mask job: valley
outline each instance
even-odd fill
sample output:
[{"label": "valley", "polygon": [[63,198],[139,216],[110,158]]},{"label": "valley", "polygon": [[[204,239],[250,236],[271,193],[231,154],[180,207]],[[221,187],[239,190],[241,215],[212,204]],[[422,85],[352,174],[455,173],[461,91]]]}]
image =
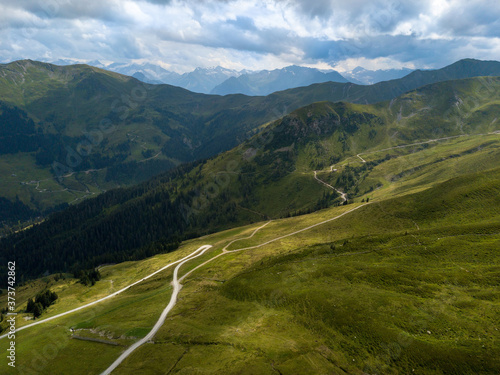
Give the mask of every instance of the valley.
[{"label": "valley", "polygon": [[[101,268],[103,279],[90,289],[70,279],[56,281],[51,277],[29,283],[18,293],[27,296],[48,285],[60,295],[60,300],[51,307],[38,325],[19,331],[18,336],[24,343],[20,357],[29,358],[21,363],[23,371],[42,373],[64,372],[101,374],[119,357],[124,347],[147,340],[117,366],[119,373],[154,372],[166,368],[169,372],[188,373],[203,369],[203,373],[308,373],[313,372],[355,373],[497,373],[500,365],[495,359],[500,337],[494,313],[500,300],[495,285],[497,250],[500,239],[498,195],[500,134],[488,134],[427,141],[428,147],[414,145],[363,153],[364,163],[356,155],[335,165],[336,169],[355,163],[365,164],[387,152],[393,156],[371,170],[368,177],[381,183],[381,188],[357,197],[352,203],[296,217],[279,219],[228,230],[184,242],[177,251],[136,262],[127,262]],[[178,281],[183,284],[174,307],[154,336],[147,336],[172,297],[172,266],[184,260],[186,264],[179,271]],[[127,288],[120,294],[68,315],[55,317],[71,306],[84,305],[109,295],[111,285],[114,290]],[[80,336],[95,338],[103,337],[119,346],[71,339],[70,327]],[[94,355],[97,359],[80,371],[71,363]],[[335,174],[329,167],[318,173],[326,181]],[[212,247],[195,259],[191,257],[209,243]],[[58,367],[48,366],[47,353],[55,353],[51,361]],[[307,176],[320,186],[313,173]],[[370,197],[370,204],[360,202]]]},{"label": "valley", "polygon": [[500,6],[486,1],[258,1],[105,0],[84,2],[52,0],[48,1],[3,1],[0,7],[0,336],[0,375],[500,375]]},{"label": "valley", "polygon": [[[394,190],[402,176],[418,172],[414,167],[404,167],[414,154],[433,156],[436,144],[448,140],[466,140],[475,136],[491,137],[497,129],[498,77],[481,77],[432,84],[410,92],[390,101],[369,105],[347,103],[319,102],[301,108],[267,125],[256,135],[234,148],[215,157],[184,165],[131,188],[113,190],[54,215],[51,219],[1,241],[5,249],[3,257],[7,258],[16,252],[25,266],[23,273],[26,279],[40,276],[45,272],[54,273],[88,269],[102,264],[141,259],[159,252],[175,250],[181,241],[252,222],[306,214],[345,202],[337,191],[345,193],[350,200],[378,194],[388,185]],[[483,146],[443,155],[453,161],[481,157],[481,169],[493,168],[499,160],[484,155],[496,145],[486,142]],[[427,180],[417,182],[415,191],[428,187],[430,182],[442,181],[441,176],[433,174]],[[375,172],[382,171],[382,165],[391,165],[401,169],[389,178]],[[338,190],[332,190],[314,179],[314,170],[319,179]],[[433,165],[443,164],[439,156]],[[447,169],[443,175],[454,177]],[[57,232],[57,242],[51,238]]]},{"label": "valley", "polygon": [[[5,234],[11,229],[16,231],[33,222],[42,220],[51,213],[115,188],[132,186],[186,162],[206,159],[232,148],[251,138],[266,126],[300,108],[321,101],[361,103],[365,104],[393,100],[405,93],[427,84],[477,76],[494,76],[500,74],[500,66],[497,62],[466,59],[441,69],[429,71],[416,71],[402,78],[366,86],[349,83],[329,82],[277,92],[266,96],[251,97],[242,95],[228,95],[224,96],[196,94],[174,86],[148,84],[129,77],[86,65],[59,66],[27,60],[0,65],[0,121],[3,125],[0,134],[0,208]],[[400,113],[396,119],[410,118],[412,113]],[[415,136],[406,134],[400,141],[407,143]],[[462,102],[465,107],[477,106],[474,102]],[[483,91],[488,89],[487,81],[483,81]],[[421,138],[430,138],[430,134],[420,134]],[[10,132],[11,127],[17,127],[15,134]]]}]

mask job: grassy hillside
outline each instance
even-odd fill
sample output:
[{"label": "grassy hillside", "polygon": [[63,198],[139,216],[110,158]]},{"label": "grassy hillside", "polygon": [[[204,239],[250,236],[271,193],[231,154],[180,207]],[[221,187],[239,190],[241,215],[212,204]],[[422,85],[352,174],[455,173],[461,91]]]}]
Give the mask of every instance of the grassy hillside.
[{"label": "grassy hillside", "polygon": [[[0,100],[22,112],[22,117],[34,123],[34,134],[29,136],[30,142],[25,143],[27,134],[0,136],[0,144],[9,144],[0,154],[0,195],[12,204],[18,199],[35,213],[29,217],[41,215],[59,205],[72,204],[119,186],[130,186],[184,162],[212,156],[235,146],[255,133],[259,127],[302,107],[318,101],[372,103],[392,99],[408,91],[429,83],[473,76],[500,75],[499,63],[473,60],[463,60],[440,70],[413,73],[404,78],[369,86],[359,86],[350,84],[328,83],[278,92],[266,97],[248,97],[241,95],[216,96],[197,94],[170,85],[148,85],[132,78],[85,65],[59,66],[27,60],[0,65]],[[15,215],[8,217],[9,226],[21,219]]]},{"label": "grassy hillside", "polygon": [[[15,253],[24,258],[26,278],[40,275],[48,269],[53,272],[66,271],[79,267],[88,268],[103,263],[131,260],[170,250],[181,240],[264,219],[297,215],[342,203],[337,193],[314,180],[315,169],[320,178],[347,194],[349,201],[363,199],[367,196],[377,197],[387,189],[393,194],[417,191],[449,178],[475,170],[493,168],[499,162],[497,125],[495,119],[498,115],[499,78],[477,78],[431,85],[404,95],[390,102],[368,105],[321,102],[302,108],[264,128],[261,133],[238,147],[215,158],[166,174],[134,188],[113,191],[54,216],[42,224],[3,240],[6,258]],[[413,180],[413,185],[401,186],[402,180]],[[443,141],[450,141],[452,146],[440,146]],[[466,104],[463,100],[470,100],[473,105]]]},{"label": "grassy hillside", "polygon": [[[129,77],[84,65],[58,66],[31,61],[19,61],[0,66],[0,100],[15,108],[34,124],[29,144],[24,143],[26,136],[15,131],[1,136],[0,142],[8,144],[8,148],[3,148],[0,157],[0,190],[5,198],[14,201],[17,195],[22,202],[40,213],[61,203],[72,203],[118,186],[128,186],[147,179],[178,164],[214,155],[235,145],[256,127],[274,118],[281,112],[273,106],[261,107],[263,100],[237,96],[226,98],[197,94],[169,85],[148,85]],[[13,118],[7,118],[2,133],[17,125]]]},{"label": "grassy hillside", "polygon": [[[500,169],[496,167],[473,173],[457,170],[460,175],[418,192],[394,196],[389,188],[379,189],[380,195],[369,203],[337,219],[257,248],[222,255],[194,272],[186,279],[177,305],[152,343],[143,345],[116,370],[121,374],[135,373],[274,374],[401,374],[497,374],[500,370],[498,320],[500,297],[498,290],[498,246],[500,242]],[[98,374],[113,362],[124,349],[149,331],[169,299],[171,274],[170,269],[112,299],[85,310],[18,333],[18,368],[25,373]],[[94,300],[135,281],[204,244],[213,244],[213,249],[204,256],[185,265],[181,270],[183,274],[220,253],[223,248],[234,250],[261,244],[335,217],[356,207],[358,203],[296,217],[274,220],[247,239],[262,222],[185,242],[176,253],[158,255],[147,260],[103,267],[103,280],[90,289],[70,279],[54,281],[51,276],[19,288],[19,313],[29,296],[46,287],[59,293],[60,299],[45,313],[47,317]],[[436,158],[444,149],[460,151],[469,140],[449,140],[434,148]],[[394,183],[401,189],[411,186],[422,176],[408,175]],[[71,335],[103,340],[107,343],[71,339]],[[430,158],[426,149],[413,153],[422,160]],[[418,172],[432,174],[432,167],[422,167]],[[388,163],[386,171],[394,173],[398,169]],[[19,325],[29,324],[19,314]]]}]

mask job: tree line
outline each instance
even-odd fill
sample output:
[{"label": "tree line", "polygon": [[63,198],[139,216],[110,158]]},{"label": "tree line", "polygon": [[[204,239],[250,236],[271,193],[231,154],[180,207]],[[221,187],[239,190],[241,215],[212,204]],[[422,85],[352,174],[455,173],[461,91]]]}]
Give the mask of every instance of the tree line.
[{"label": "tree line", "polygon": [[34,299],[29,299],[27,305],[26,312],[31,313],[35,319],[39,317],[43,312],[46,308],[53,304],[58,298],[56,293],[49,290],[44,290],[46,291],[41,292],[36,295]]}]

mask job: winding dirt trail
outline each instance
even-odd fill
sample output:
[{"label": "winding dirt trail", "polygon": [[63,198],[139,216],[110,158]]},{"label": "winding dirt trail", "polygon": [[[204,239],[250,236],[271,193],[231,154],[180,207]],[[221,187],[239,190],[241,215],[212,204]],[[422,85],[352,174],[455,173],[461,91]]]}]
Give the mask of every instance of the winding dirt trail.
[{"label": "winding dirt trail", "polygon": [[335,191],[339,194],[341,195],[342,202],[343,204],[346,200],[347,202],[347,194],[337,189],[331,185],[322,180],[317,177],[317,171],[314,171],[314,178],[319,182],[329,188]]},{"label": "winding dirt trail", "polygon": [[[33,323],[17,328],[16,331],[20,331],[53,320],[70,314],[87,308],[94,305],[111,298],[150,278],[155,275],[176,264],[180,262],[187,261],[201,249],[207,247],[207,249],[213,247],[210,245],[204,245],[189,255],[181,259],[167,265],[162,268],[131,284],[107,296],[74,309],[68,311],[63,313],[58,314],[48,318],[43,319]],[[5,334],[0,336],[0,340],[8,335],[9,334]]]},{"label": "winding dirt trail", "polygon": [[[379,152],[387,151],[397,149],[415,146],[437,142],[447,140],[464,137],[478,136],[483,135],[495,135],[500,133],[500,129],[496,131],[487,133],[475,134],[464,134],[439,138],[432,139],[424,141],[401,145],[396,146],[383,149],[360,153],[346,159],[347,160],[354,158],[359,158],[363,164],[367,161],[360,155],[367,155]],[[329,188],[333,189],[341,195],[343,202],[347,200],[347,195],[317,177],[317,171],[314,171],[314,178],[321,183]],[[330,165],[330,172],[337,171],[337,169],[334,169],[334,165]]]},{"label": "winding dirt trail", "polygon": [[178,264],[174,271],[172,284],[173,286],[173,291],[169,303],[160,316],[160,317],[150,332],[143,338],[135,343],[122,353],[106,370],[101,373],[101,375],[108,375],[139,347],[150,340],[158,331],[164,323],[168,314],[176,304],[178,294],[182,286],[178,279],[178,272],[180,267],[185,263],[204,254],[209,249],[213,246],[210,245],[204,245],[189,255],[189,257]]},{"label": "winding dirt trail", "polygon": [[366,160],[363,159],[360,155],[360,154],[355,155],[364,163],[366,163]]},{"label": "winding dirt trail", "polygon": [[204,262],[191,270],[178,279],[178,271],[183,264],[201,255],[207,250],[213,246],[207,245],[202,246],[183,260],[175,269],[172,282],[174,289],[169,303],[162,313],[152,330],[142,339],[131,346],[124,352],[120,356],[111,366],[101,373],[101,375],[109,375],[129,356],[138,348],[151,339],[158,331],[164,323],[168,314],[176,304],[178,294],[183,285],[179,283],[196,270],[202,267],[223,255],[240,251],[258,248],[287,237],[289,237],[337,219],[368,204],[358,206],[335,217],[328,219],[307,227],[273,239],[258,245],[232,250],[226,250],[229,246],[238,241],[251,238],[260,230],[272,222],[270,221],[255,229],[250,236],[236,239],[230,242],[223,248],[221,253]]},{"label": "winding dirt trail", "polygon": [[[103,298],[71,310],[36,322],[19,328],[17,331],[23,330],[84,309],[113,297],[168,268],[176,264],[173,275],[173,291],[170,300],[152,329],[146,336],[132,345],[121,354],[101,375],[109,375],[129,356],[138,348],[153,338],[164,323],[168,314],[176,304],[178,295],[182,287],[181,281],[183,280],[196,270],[224,255],[241,251],[259,248],[280,240],[289,237],[335,220],[352,212],[370,203],[365,203],[336,216],[287,234],[272,239],[257,245],[231,250],[227,248],[236,242],[251,238],[260,230],[273,221],[269,221],[254,230],[250,236],[235,239],[231,241],[223,248],[221,253],[215,256],[192,269],[180,278],[178,278],[178,274],[180,267],[189,261],[202,255],[213,246],[211,245],[203,245],[193,252],[181,259],[169,264],[158,270],[122,289]],[[315,170],[315,175],[316,179],[336,191],[336,189],[317,178]],[[346,194],[339,192],[345,200]],[[6,337],[7,333],[0,337],[0,339]]]},{"label": "winding dirt trail", "polygon": [[396,149],[422,145],[442,141],[458,138],[465,137],[477,136],[488,135],[498,134],[499,130],[494,132],[475,134],[464,134],[452,136],[430,139],[425,141],[417,142],[409,144],[405,144],[391,147],[383,149],[364,152],[360,153],[355,156],[347,158],[346,160],[357,157],[364,163],[367,162],[359,155],[367,155],[380,152],[392,150]]}]

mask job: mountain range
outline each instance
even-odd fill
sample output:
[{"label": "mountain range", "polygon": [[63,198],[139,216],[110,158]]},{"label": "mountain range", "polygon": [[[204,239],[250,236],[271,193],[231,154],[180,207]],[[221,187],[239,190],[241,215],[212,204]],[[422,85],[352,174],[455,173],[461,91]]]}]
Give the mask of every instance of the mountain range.
[{"label": "mountain range", "polygon": [[147,63],[138,64],[116,63],[104,65],[98,61],[92,61],[87,64],[134,77],[146,83],[159,84],[163,83],[181,87],[199,93],[223,95],[234,94],[257,95],[267,95],[273,92],[323,82],[350,82],[363,85],[369,85],[383,81],[401,78],[414,70],[408,68],[380,70],[369,70],[359,67],[349,72],[323,71],[313,68],[293,66],[273,70],[253,71],[243,70],[239,71],[223,68],[219,66],[212,68],[197,68],[191,72],[181,74],[166,70],[158,65]]},{"label": "mountain range", "polygon": [[270,71],[266,70],[258,72],[247,73],[229,78],[214,88],[210,94],[225,95],[239,93],[247,95],[261,96],[270,94],[274,92],[302,86],[308,86],[315,83],[332,82],[339,82],[343,83],[348,82],[345,78],[335,71],[324,73],[316,69],[294,66],[290,66],[285,68]]},{"label": "mountain range", "polygon": [[[25,374],[192,373],[223,374],[474,374],[497,375],[500,370],[498,347],[500,207],[500,62],[465,59],[439,70],[413,72],[403,77],[370,85],[331,81],[275,92],[266,96],[204,95],[166,84],[147,84],[133,77],[86,65],[59,66],[27,60],[0,65],[0,214],[6,227],[0,241],[0,285],[12,287],[15,267],[15,305],[6,289],[0,292],[0,304],[10,307],[0,313],[0,339],[16,357],[17,372]],[[10,341],[12,313],[16,318],[16,345]],[[26,221],[42,214],[37,222]]]},{"label": "mountain range", "polygon": [[223,68],[219,66],[212,68],[197,68],[191,72],[180,74],[166,70],[157,65],[147,63],[143,64],[118,64],[114,63],[106,67],[106,69],[122,74],[132,76],[146,83],[159,84],[167,84],[184,88],[192,92],[209,94],[215,87],[229,78],[245,73],[237,71]]},{"label": "mountain range", "polygon": [[47,214],[53,209],[100,193],[119,186],[128,186],[148,179],[181,163],[202,159],[230,149],[262,129],[263,125],[301,107],[318,101],[370,103],[393,99],[408,91],[429,83],[475,76],[499,75],[500,63],[471,60],[463,60],[442,69],[433,71],[416,71],[400,79],[364,86],[347,83],[328,82],[274,93],[265,97],[252,97],[240,95],[221,96],[197,94],[174,86],[145,84],[133,78],[85,65],[59,66],[26,60],[0,66],[0,99],[3,108],[0,114],[3,130],[0,160],[3,222],[12,223]]},{"label": "mountain range", "polygon": [[[140,258],[153,242],[162,243],[157,248],[169,247],[183,239],[195,237],[238,224],[243,224],[265,218],[278,218],[312,211],[343,201],[334,191],[324,196],[324,188],[311,177],[314,170],[322,170],[345,159],[373,149],[383,149],[430,139],[489,133],[497,130],[497,124],[500,78],[480,78],[447,81],[428,85],[391,100],[371,105],[323,102],[307,105],[266,126],[260,133],[231,150],[211,159],[186,165],[130,189],[109,192],[72,207],[30,230],[11,237],[3,245],[8,256],[15,249],[26,257],[23,262],[31,277],[50,267],[52,272],[61,271],[64,263],[84,265],[88,268],[99,264]],[[371,169],[386,160],[382,157],[358,168],[346,168],[329,183],[351,199],[379,188],[378,182],[366,178]],[[474,106],[460,106],[470,99]],[[57,232],[57,241],[52,237]]]},{"label": "mountain range", "polygon": [[[239,93],[249,95],[266,95],[275,91],[329,81],[336,82],[350,82],[363,85],[369,85],[383,81],[400,78],[414,71],[408,68],[379,70],[370,70],[359,67],[341,74],[334,71],[322,71],[317,69],[294,66],[285,67],[281,69],[257,71],[243,70],[239,71],[225,68],[218,66],[214,68],[197,68],[193,71],[181,74],[167,70],[159,65],[151,63],[113,63],[105,64],[97,60],[87,62],[87,64],[98,68],[105,69],[136,78],[146,83],[157,84],[168,84],[181,87],[194,92],[210,94],[210,93],[223,95]],[[49,62],[56,65],[71,65],[76,63],[71,60],[58,59]]]},{"label": "mountain range", "polygon": [[[167,70],[160,65],[146,62],[142,63],[114,63],[104,64],[98,60],[88,61],[87,65],[133,77],[143,82],[153,84],[167,84],[184,88],[192,92],[209,94],[215,87],[231,77],[236,77],[247,72],[246,70],[238,71],[224,68],[219,66],[212,68],[196,68],[194,71],[181,74]],[[72,65],[75,63],[70,60],[60,60],[50,61],[55,65]]]},{"label": "mountain range", "polygon": [[361,67],[357,67],[351,71],[343,72],[342,75],[352,83],[369,85],[377,83],[382,81],[386,81],[401,78],[411,73],[414,69],[405,68],[397,69],[387,69],[371,70],[365,69]]}]

